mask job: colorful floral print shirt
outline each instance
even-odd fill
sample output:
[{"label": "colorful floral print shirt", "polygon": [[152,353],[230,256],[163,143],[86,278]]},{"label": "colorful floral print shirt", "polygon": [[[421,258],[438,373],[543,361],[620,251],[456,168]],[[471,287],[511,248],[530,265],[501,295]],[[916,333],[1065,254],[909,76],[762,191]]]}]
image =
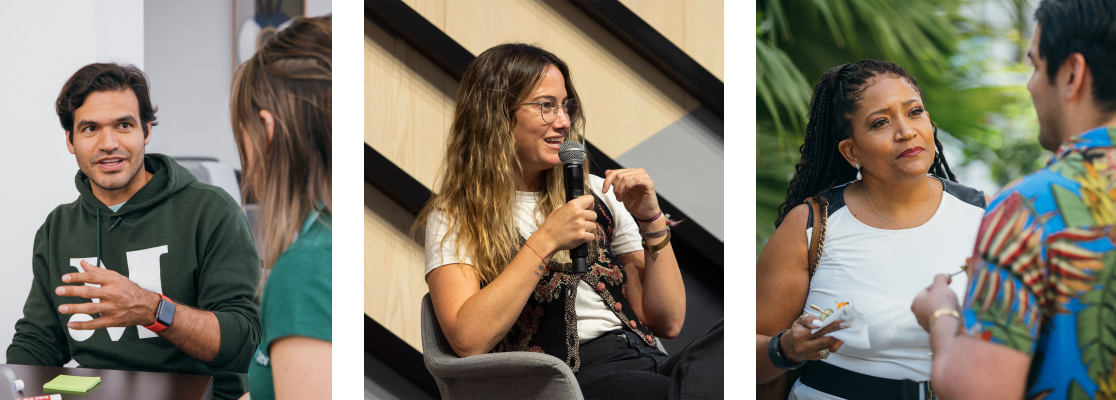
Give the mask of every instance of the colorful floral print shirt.
[{"label": "colorful floral print shirt", "polygon": [[972,275],[962,314],[968,335],[1020,351],[1033,357],[1027,384],[1027,399],[1116,399],[1116,236],[1116,148],[1116,127],[1089,130],[1063,144],[1046,167],[1006,187],[990,205],[982,222],[973,256],[969,262]]}]

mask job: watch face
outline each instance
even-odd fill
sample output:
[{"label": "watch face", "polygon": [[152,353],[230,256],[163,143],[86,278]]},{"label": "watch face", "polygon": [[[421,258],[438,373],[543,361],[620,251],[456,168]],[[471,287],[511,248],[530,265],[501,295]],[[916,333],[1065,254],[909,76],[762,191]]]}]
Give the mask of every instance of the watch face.
[{"label": "watch face", "polygon": [[158,322],[163,325],[167,327],[171,325],[175,312],[175,307],[174,303],[165,300],[161,300],[158,309],[156,317]]}]

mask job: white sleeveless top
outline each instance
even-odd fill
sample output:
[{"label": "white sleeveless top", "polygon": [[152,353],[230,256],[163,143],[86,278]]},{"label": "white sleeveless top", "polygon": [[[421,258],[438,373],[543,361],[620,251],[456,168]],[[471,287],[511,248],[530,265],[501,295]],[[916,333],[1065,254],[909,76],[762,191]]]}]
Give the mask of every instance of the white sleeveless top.
[{"label": "white sleeveless top", "polygon": [[[950,181],[940,179],[944,188],[941,204],[933,217],[923,225],[906,230],[886,230],[871,227],[856,219],[845,205],[843,196],[848,184],[831,189],[829,212],[823,250],[818,267],[810,283],[810,288],[804,310],[816,316],[820,313],[808,307],[813,304],[825,309],[837,309],[837,302],[850,302],[867,320],[871,349],[859,349],[846,345],[822,361],[854,372],[888,379],[929,381],[931,367],[929,335],[918,324],[910,306],[915,296],[932,283],[935,274],[958,272],[972,252],[977,233],[984,213],[985,199],[982,192]],[[839,399],[796,382],[790,399]],[[953,277],[950,286],[962,301],[968,283],[965,273]],[[811,221],[806,232],[809,241],[813,230]]]}]

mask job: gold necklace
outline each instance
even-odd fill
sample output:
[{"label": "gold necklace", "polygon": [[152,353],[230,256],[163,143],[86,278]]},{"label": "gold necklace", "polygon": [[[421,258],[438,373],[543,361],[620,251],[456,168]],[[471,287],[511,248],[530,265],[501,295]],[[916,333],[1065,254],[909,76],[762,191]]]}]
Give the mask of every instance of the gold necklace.
[{"label": "gold necklace", "polygon": [[868,195],[865,186],[862,182],[862,190],[868,199],[873,210],[877,215],[887,220],[892,223],[901,230],[910,228],[918,219],[927,206],[929,201],[932,197],[932,189],[929,182],[929,178],[926,178],[926,182],[928,187],[929,194],[926,202],[916,217],[908,227],[904,228],[899,225],[892,220],[886,217],[881,214],[876,210],[872,201]]}]

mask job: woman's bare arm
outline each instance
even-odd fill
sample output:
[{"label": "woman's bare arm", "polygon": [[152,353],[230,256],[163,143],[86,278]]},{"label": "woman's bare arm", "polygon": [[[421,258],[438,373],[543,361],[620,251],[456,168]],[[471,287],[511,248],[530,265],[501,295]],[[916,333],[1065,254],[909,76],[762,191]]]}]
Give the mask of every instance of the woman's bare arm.
[{"label": "woman's bare arm", "polygon": [[804,204],[796,207],[789,212],[763,249],[757,263],[756,281],[757,295],[756,303],[757,321],[756,343],[757,359],[757,382],[763,384],[780,376],[784,371],[775,367],[768,356],[766,348],[770,337],[791,326],[803,312],[810,281],[807,264],[808,241],[805,230],[810,207]]},{"label": "woman's bare arm", "polygon": [[[480,288],[480,280],[473,267],[466,264],[450,264],[435,269],[426,276],[433,305],[443,332],[456,353],[462,357],[486,353],[494,347],[512,327],[542,275],[545,266],[538,256],[526,249],[518,254],[501,274],[483,289]],[[548,259],[553,256],[555,250],[548,250],[542,256]],[[529,240],[528,244],[540,251],[542,246]]]},{"label": "woman's bare arm", "polygon": [[332,399],[332,342],[301,336],[289,336],[276,340],[270,347],[270,358],[273,374],[274,393],[277,400],[290,399]]}]

